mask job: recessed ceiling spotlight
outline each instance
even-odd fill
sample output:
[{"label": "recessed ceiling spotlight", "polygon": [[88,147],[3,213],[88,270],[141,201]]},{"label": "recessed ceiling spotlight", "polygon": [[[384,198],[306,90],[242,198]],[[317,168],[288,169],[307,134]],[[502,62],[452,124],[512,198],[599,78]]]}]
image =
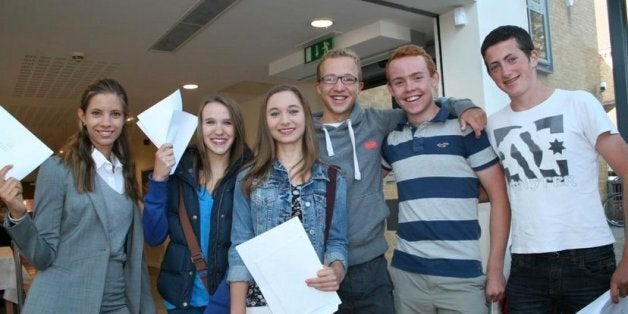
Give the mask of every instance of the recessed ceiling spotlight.
[{"label": "recessed ceiling spotlight", "polygon": [[185,89],[189,90],[193,90],[198,88],[198,85],[194,83],[187,83],[189,84],[184,84],[182,87]]},{"label": "recessed ceiling spotlight", "polygon": [[327,28],[333,25],[334,23],[331,19],[325,18],[318,18],[320,19],[315,19],[310,22],[310,24],[312,27],[319,28]]}]

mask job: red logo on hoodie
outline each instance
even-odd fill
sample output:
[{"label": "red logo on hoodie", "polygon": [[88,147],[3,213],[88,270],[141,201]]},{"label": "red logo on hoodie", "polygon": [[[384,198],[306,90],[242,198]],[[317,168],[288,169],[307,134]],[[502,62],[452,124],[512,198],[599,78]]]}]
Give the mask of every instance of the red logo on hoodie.
[{"label": "red logo on hoodie", "polygon": [[372,140],[370,141],[369,141],[364,144],[364,148],[367,150],[372,150],[376,149],[378,145],[377,142],[378,141]]}]

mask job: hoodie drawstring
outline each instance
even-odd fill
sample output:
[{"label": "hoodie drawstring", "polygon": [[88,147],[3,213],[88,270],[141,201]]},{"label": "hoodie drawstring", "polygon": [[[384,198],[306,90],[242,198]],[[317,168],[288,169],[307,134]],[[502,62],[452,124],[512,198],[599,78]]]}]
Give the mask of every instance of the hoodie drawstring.
[{"label": "hoodie drawstring", "polygon": [[354,132],[352,126],[351,119],[347,119],[347,123],[349,132],[350,139],[352,144],[353,154],[354,172],[354,176],[355,180],[361,180],[361,173],[359,169],[359,165],[357,157],[355,142],[355,137]]},{"label": "hoodie drawstring", "polygon": [[334,152],[330,137],[328,132],[324,125],[322,126],[325,136],[326,148],[328,156],[334,156]]},{"label": "hoodie drawstring", "polygon": [[[360,173],[355,143],[355,137],[351,122],[351,120],[347,118],[346,122],[348,127],[349,135],[352,145],[353,158],[354,172],[354,176],[355,180],[361,180],[361,171]],[[325,135],[325,141],[327,153],[328,156],[334,156],[334,151],[332,143],[327,129],[323,125],[322,129]]]}]

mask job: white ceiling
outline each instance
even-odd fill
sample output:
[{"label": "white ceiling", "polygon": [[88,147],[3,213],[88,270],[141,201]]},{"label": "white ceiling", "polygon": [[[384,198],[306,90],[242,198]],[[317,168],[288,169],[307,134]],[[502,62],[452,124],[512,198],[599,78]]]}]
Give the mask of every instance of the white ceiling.
[{"label": "white ceiling", "polygon": [[[427,11],[437,15],[475,0],[308,0],[240,0],[172,53],[156,52],[148,49],[189,11],[198,4],[198,0],[56,0],[51,1],[31,0],[0,1],[0,104],[25,125],[54,150],[58,150],[68,136],[77,129],[76,112],[82,90],[95,79],[109,77],[119,80],[128,92],[133,113],[137,114],[189,81],[197,82],[200,86],[199,90],[183,92],[186,111],[192,112],[207,94],[221,92],[241,101],[263,94],[270,85],[282,82],[295,82],[290,79],[269,76],[269,63],[303,50],[303,45],[332,32],[341,35],[377,21],[384,21],[425,33],[427,40],[433,40],[433,18],[416,12]],[[324,30],[309,28],[309,21],[316,17],[330,17],[336,22],[331,28]],[[82,52],[86,58],[81,62],[74,62],[71,57],[74,52]],[[139,143],[144,137],[132,136]],[[9,131],[0,127],[3,136]]]}]

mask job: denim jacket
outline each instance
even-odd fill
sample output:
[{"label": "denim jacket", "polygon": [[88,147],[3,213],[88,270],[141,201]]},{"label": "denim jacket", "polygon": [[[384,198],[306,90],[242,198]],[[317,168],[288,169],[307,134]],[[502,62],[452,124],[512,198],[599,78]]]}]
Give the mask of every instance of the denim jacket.
[{"label": "denim jacket", "polygon": [[[234,247],[290,219],[292,214],[292,210],[289,178],[287,171],[281,163],[275,161],[267,180],[251,192],[250,198],[243,193],[241,183],[246,171],[239,173],[234,192],[233,224],[231,237],[232,245],[229,251],[229,266],[227,281],[252,281],[252,278]],[[327,173],[327,166],[317,162],[313,166],[311,179],[303,185],[301,190],[302,222],[305,230],[321,262],[328,265],[337,260],[342,262],[346,270],[348,266],[346,204],[346,183],[339,171],[336,178],[336,194],[332,219],[326,247],[324,243],[324,237],[326,208],[326,185],[329,179]]]}]

